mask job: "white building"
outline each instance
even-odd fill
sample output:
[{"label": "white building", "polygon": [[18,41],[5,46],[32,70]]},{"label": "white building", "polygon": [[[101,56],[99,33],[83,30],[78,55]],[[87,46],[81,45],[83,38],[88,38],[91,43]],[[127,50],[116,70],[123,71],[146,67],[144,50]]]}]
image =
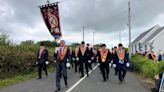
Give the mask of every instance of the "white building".
[{"label": "white building", "polygon": [[158,51],[161,50],[163,53],[164,51],[164,27],[161,27],[157,25],[157,26],[152,27],[152,28],[147,31],[144,32],[135,39],[132,43],[132,49],[131,47],[133,55],[136,51],[140,52],[141,51],[145,52],[150,50],[154,51],[156,55],[158,55]]}]

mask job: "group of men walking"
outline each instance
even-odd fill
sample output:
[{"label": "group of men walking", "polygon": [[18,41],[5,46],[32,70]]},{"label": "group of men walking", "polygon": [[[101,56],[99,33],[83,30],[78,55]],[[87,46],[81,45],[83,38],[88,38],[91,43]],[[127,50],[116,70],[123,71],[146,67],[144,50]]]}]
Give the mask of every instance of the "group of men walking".
[{"label": "group of men walking", "polygon": [[[92,64],[95,63],[95,65],[99,66],[103,79],[104,83],[105,82],[109,79],[109,74],[110,66],[115,68],[115,75],[118,75],[119,83],[120,84],[124,81],[127,67],[129,67],[129,60],[128,55],[124,48],[122,44],[119,44],[117,49],[117,47],[116,47],[110,51],[111,50],[107,49],[105,44],[102,44],[99,49],[92,48],[88,43],[86,46],[84,41],[81,42],[81,44],[77,44],[75,49],[69,48],[65,45],[65,41],[61,39],[60,44],[56,49],[54,53],[54,59],[56,70],[56,88],[55,92],[59,92],[61,87],[60,84],[60,80],[63,76],[65,84],[65,85],[68,89],[67,74],[67,69],[71,68],[75,68],[73,70],[80,73],[80,78],[83,78],[84,76],[84,69],[86,72],[87,77],[89,77],[89,69],[92,70]],[[41,53],[41,49],[37,52],[40,53]],[[47,54],[45,54],[45,57],[47,57]],[[45,63],[47,60],[48,59],[45,59]],[[40,55],[39,53],[38,57],[38,59]],[[40,73],[40,69],[39,67],[39,71]],[[42,57],[44,55],[43,53]],[[47,51],[46,49],[45,51]]]}]

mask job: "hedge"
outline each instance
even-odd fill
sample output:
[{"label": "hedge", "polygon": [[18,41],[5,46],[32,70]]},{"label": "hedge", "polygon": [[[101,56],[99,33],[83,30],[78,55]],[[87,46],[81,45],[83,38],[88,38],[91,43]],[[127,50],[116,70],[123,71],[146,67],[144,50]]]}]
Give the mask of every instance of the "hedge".
[{"label": "hedge", "polygon": [[154,76],[164,71],[164,61],[159,61],[161,62],[146,59],[146,58],[140,55],[133,55],[132,57],[132,61],[131,59],[133,67],[134,71],[135,71],[141,74],[145,77],[154,78]]},{"label": "hedge", "polygon": [[[24,44],[13,44],[13,43],[10,39],[9,40],[7,35],[0,34],[0,79],[7,79],[7,78],[19,75],[29,74],[27,73],[35,72],[36,68],[35,63],[37,59],[36,58],[37,53],[39,45],[33,43],[29,44],[26,43],[30,43],[28,41],[23,43]],[[52,62],[53,60],[53,56],[54,48],[50,47],[48,48],[47,48],[49,52],[49,61]],[[52,66],[52,63],[51,64]]]}]

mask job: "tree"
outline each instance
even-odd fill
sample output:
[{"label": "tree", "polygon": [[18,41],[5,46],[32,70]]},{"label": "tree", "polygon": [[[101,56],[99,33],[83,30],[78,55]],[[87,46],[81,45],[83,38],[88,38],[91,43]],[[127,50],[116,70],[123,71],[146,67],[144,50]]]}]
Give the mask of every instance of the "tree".
[{"label": "tree", "polygon": [[46,47],[56,47],[57,45],[58,44],[53,41],[47,41],[49,40],[46,41],[41,41],[36,44],[39,44],[39,46],[41,42],[43,42]]},{"label": "tree", "polygon": [[30,40],[25,40],[27,41],[23,41],[19,44],[22,45],[34,45],[35,44],[34,41]]},{"label": "tree", "polygon": [[73,48],[71,49],[75,49],[77,44],[80,44],[76,42],[74,43],[73,43],[69,46]]}]

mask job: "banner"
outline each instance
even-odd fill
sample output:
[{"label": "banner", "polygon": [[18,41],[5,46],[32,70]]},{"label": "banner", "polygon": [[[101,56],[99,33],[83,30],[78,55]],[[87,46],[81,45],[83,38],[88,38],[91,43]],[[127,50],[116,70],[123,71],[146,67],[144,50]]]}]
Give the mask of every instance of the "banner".
[{"label": "banner", "polygon": [[48,29],[51,34],[54,38],[55,39],[60,39],[62,35],[61,31],[60,24],[59,12],[58,3],[51,3],[53,4],[49,4],[41,6],[40,5],[41,14]]}]

